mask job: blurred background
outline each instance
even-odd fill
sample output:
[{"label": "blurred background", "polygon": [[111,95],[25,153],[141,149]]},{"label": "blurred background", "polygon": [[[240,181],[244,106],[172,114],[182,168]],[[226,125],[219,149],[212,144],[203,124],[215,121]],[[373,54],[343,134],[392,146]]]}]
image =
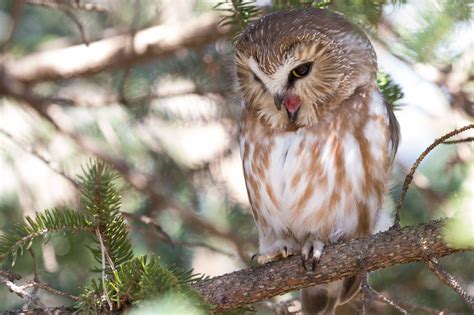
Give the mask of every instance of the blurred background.
[{"label": "blurred background", "polygon": [[[16,222],[43,209],[58,207],[81,208],[78,189],[74,181],[91,157],[103,158],[121,174],[119,181],[123,204],[136,254],[157,253],[164,263],[212,276],[223,274],[249,266],[251,256],[257,251],[257,233],[249,209],[238,148],[238,128],[240,105],[232,64],[233,30],[212,28],[226,12],[212,10],[218,0],[104,0],[100,1],[4,0],[0,2],[0,103],[0,233],[5,233]],[[392,209],[399,196],[404,176],[420,153],[438,136],[474,121],[474,3],[470,0],[408,0],[404,1],[332,0],[329,8],[343,13],[370,35],[377,52],[380,69],[389,74],[402,89],[404,96],[398,103],[396,114],[401,126],[402,137],[387,208]],[[474,234],[474,166],[473,143],[440,145],[426,160],[415,177],[402,212],[402,225],[409,225],[449,216],[456,216],[459,222],[446,231],[448,237],[462,242]],[[403,305],[416,305],[438,310],[447,309],[455,313],[469,313],[469,307],[421,263],[412,263],[371,273],[370,281],[374,288]],[[37,257],[40,280],[60,290],[77,295],[92,275],[88,268],[96,263],[83,244],[89,241],[85,235],[68,236],[60,234],[33,246]],[[473,252],[456,254],[440,260],[474,296],[474,256]],[[25,302],[0,285],[0,311],[20,308]],[[33,259],[26,253],[12,270],[33,278]],[[42,301],[48,305],[69,305],[71,300],[41,292]],[[258,1],[254,4],[265,10],[285,6],[291,1]],[[374,313],[396,314],[391,307],[376,304]],[[258,313],[271,314],[274,303],[260,303]],[[146,43],[162,43],[165,48],[147,50]],[[53,77],[44,65],[51,65],[62,74]],[[103,63],[82,73],[81,69],[95,62]],[[14,93],[16,80],[22,84],[19,93]],[[289,299],[288,294],[274,301]],[[64,49],[77,44],[74,51]],[[123,48],[111,54],[115,46]],[[473,136],[467,132],[460,137]]]}]

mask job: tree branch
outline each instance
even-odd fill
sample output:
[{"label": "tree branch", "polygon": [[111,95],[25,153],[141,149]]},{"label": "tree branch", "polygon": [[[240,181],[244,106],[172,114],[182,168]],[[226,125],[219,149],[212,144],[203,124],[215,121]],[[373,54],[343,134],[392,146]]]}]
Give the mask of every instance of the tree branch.
[{"label": "tree branch", "polygon": [[440,221],[433,221],[426,224],[394,229],[368,237],[326,247],[315,273],[306,272],[302,264],[300,255],[254,268],[246,269],[207,280],[197,282],[193,286],[206,300],[214,306],[214,311],[222,311],[238,307],[302,288],[330,282],[350,276],[356,275],[361,272],[360,261],[364,260],[366,272],[372,271],[396,265],[417,261],[424,261],[426,254],[425,250],[418,244],[423,244],[429,247],[431,253],[440,257],[464,250],[472,250],[472,248],[455,249],[445,243],[443,239],[444,231],[443,226],[451,220],[447,219]]},{"label": "tree branch", "polygon": [[218,17],[211,15],[204,15],[179,26],[173,25],[160,25],[138,31],[134,34],[127,34],[115,36],[92,42],[87,46],[83,44],[44,52],[34,53],[15,61],[5,62],[5,68],[14,78],[25,83],[33,83],[44,80],[57,80],[98,73],[110,69],[143,62],[156,58],[166,57],[182,49],[190,49],[203,46],[214,42],[226,36],[227,29],[218,26]]},{"label": "tree branch", "polygon": [[77,133],[74,129],[74,124],[66,114],[62,110],[60,106],[52,104],[56,102],[51,98],[34,93],[24,84],[17,80],[0,66],[0,95],[8,96],[27,104],[53,125],[57,130],[74,141],[78,146],[86,152],[90,153],[109,164],[116,170],[136,189],[147,195],[153,205],[162,209],[166,208],[173,212],[193,229],[201,232],[204,231],[231,242],[234,246],[238,254],[244,262],[249,261],[248,256],[244,250],[245,245],[248,245],[248,241],[243,240],[230,231],[223,230],[215,226],[202,218],[191,209],[186,207],[166,193],[166,189],[159,184],[155,177],[147,174],[130,165],[126,159],[112,155],[108,151],[103,149],[101,144],[93,139],[84,135]]}]

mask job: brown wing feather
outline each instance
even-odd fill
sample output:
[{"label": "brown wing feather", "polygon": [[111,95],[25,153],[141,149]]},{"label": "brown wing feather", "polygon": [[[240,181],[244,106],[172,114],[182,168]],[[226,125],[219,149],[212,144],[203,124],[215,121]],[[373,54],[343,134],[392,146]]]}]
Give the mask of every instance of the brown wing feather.
[{"label": "brown wing feather", "polygon": [[390,134],[389,138],[390,140],[388,144],[389,146],[390,157],[392,164],[396,155],[401,137],[400,134],[400,127],[393,110],[388,101],[384,98],[384,105],[386,106],[389,120],[389,130]]}]

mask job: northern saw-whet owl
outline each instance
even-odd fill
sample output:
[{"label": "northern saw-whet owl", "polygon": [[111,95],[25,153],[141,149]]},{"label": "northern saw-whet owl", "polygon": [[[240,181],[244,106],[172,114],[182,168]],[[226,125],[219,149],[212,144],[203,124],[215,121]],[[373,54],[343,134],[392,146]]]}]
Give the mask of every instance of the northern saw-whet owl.
[{"label": "northern saw-whet owl", "polygon": [[[373,47],[365,34],[339,14],[330,11],[309,8],[268,14],[249,26],[241,35],[236,44],[235,57],[237,77],[243,102],[240,142],[246,184],[253,215],[259,233],[259,249],[258,262],[262,263],[301,253],[305,261],[318,262],[325,245],[367,235],[375,232],[399,140],[399,128],[395,116],[376,85],[377,61]],[[333,314],[337,305],[347,302],[359,291],[361,277],[358,276],[302,290],[302,312],[306,314]]]}]

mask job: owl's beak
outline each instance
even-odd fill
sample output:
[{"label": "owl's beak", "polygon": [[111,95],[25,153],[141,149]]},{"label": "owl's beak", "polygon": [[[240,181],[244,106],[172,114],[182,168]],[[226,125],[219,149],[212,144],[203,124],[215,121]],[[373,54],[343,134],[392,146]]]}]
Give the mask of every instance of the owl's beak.
[{"label": "owl's beak", "polygon": [[289,121],[292,123],[294,123],[297,119],[297,114],[298,116],[299,107],[296,111],[292,112],[287,109],[287,113]]},{"label": "owl's beak", "polygon": [[277,109],[280,110],[285,96],[284,94],[276,93],[278,94],[274,95],[274,102]]}]

